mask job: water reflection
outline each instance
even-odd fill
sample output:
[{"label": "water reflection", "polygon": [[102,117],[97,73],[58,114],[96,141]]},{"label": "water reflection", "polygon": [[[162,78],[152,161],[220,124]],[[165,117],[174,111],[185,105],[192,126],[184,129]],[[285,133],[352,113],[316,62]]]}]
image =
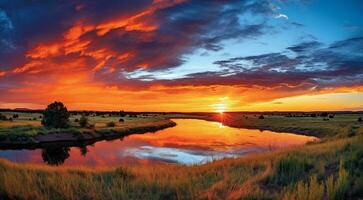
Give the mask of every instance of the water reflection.
[{"label": "water reflection", "polygon": [[42,157],[44,162],[50,165],[59,165],[63,164],[66,159],[70,157],[69,150],[70,152],[70,148],[69,147],[55,146],[51,146],[53,147],[49,147],[42,150]]},{"label": "water reflection", "polygon": [[73,144],[53,145],[47,146],[42,149],[28,150],[4,150],[0,151],[0,158],[5,158],[15,162],[38,163],[38,164],[45,163],[50,165],[85,166],[104,166],[133,165],[155,163],[170,163],[189,164],[202,163],[220,158],[241,156],[249,153],[267,151],[288,146],[301,145],[316,138],[299,135],[266,131],[233,128],[214,122],[209,122],[201,120],[183,119],[176,119],[177,126],[152,133],[131,135],[123,138],[110,141],[102,141],[92,144]]},{"label": "water reflection", "polygon": [[89,151],[86,146],[83,146],[79,147],[81,155],[84,157],[86,157],[86,156]]}]

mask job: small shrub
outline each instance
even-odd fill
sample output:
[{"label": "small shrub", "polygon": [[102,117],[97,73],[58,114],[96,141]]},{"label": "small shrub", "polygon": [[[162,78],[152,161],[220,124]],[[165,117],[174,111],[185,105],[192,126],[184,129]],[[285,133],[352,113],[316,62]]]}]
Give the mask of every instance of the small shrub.
[{"label": "small shrub", "polygon": [[264,117],[265,116],[261,115],[260,114],[259,119],[264,119]]},{"label": "small shrub", "polygon": [[120,113],[120,117],[126,117],[126,113],[124,111],[120,111],[119,115]]},{"label": "small shrub", "polygon": [[0,113],[0,120],[4,120],[3,121],[7,120],[7,117],[4,115]]},{"label": "small shrub", "polygon": [[115,125],[115,122],[109,122],[105,125],[108,127],[115,127],[116,123]]},{"label": "small shrub", "polygon": [[77,123],[79,122],[79,119],[77,118],[73,121]]},{"label": "small shrub", "polygon": [[119,121],[120,122],[124,122],[124,119],[120,118]]},{"label": "small shrub", "polygon": [[19,118],[19,115],[18,114],[14,114],[13,117],[13,119],[15,119]]},{"label": "small shrub", "polygon": [[359,117],[358,120],[358,122],[362,122],[363,121],[361,117]]},{"label": "small shrub", "polygon": [[89,124],[88,118],[84,115],[82,115],[79,121],[79,125],[83,128],[87,127]]}]

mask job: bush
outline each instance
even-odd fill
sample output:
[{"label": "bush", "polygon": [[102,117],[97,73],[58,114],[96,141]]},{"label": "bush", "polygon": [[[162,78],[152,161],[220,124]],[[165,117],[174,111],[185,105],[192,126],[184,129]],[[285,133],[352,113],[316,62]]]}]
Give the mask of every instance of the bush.
[{"label": "bush", "polygon": [[79,119],[77,118],[73,120],[75,121],[74,122],[78,123],[79,121]]},{"label": "bush", "polygon": [[53,103],[48,105],[43,114],[43,118],[42,123],[45,127],[60,128],[67,128],[69,125],[69,117],[70,115],[67,109],[62,102],[55,102]]},{"label": "bush", "polygon": [[109,122],[105,125],[108,127],[115,127],[116,123],[115,125],[115,122]]},{"label": "bush", "polygon": [[19,118],[19,115],[18,114],[14,114],[13,117],[13,119],[15,119]]},{"label": "bush", "polygon": [[124,111],[120,111],[120,117],[126,117],[126,113]]},{"label": "bush", "polygon": [[79,121],[79,125],[83,128],[87,127],[89,124],[88,118],[84,115],[82,115]]},{"label": "bush", "polygon": [[0,113],[0,120],[4,120],[3,121],[7,120],[7,117],[4,115]]},{"label": "bush", "polygon": [[124,122],[124,119],[120,118],[119,121],[120,122]]},{"label": "bush", "polygon": [[260,114],[259,119],[264,119],[264,117],[265,116],[261,115]]},{"label": "bush", "polygon": [[358,120],[358,122],[362,122],[363,121],[361,117],[359,117]]}]

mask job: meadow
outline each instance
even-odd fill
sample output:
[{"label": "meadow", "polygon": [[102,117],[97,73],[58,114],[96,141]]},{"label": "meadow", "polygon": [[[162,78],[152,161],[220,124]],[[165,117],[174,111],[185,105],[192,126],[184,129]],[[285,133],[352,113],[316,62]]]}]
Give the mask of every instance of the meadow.
[{"label": "meadow", "polygon": [[[41,125],[42,113],[1,112],[5,117],[9,120],[0,120],[0,144],[7,145],[32,145],[43,142],[74,141],[96,139],[104,139],[108,137],[119,137],[134,133],[144,133],[150,131],[154,131],[173,126],[176,124],[171,121],[162,117],[154,115],[143,115],[137,116],[131,115],[120,117],[120,115],[108,114],[87,114],[87,123],[83,128],[80,124],[79,121],[83,115],[75,113],[69,117],[69,128],[46,128]],[[15,114],[18,117],[14,118]]]},{"label": "meadow", "polygon": [[[259,114],[226,113],[222,114],[186,115],[173,114],[149,116],[154,119],[183,118],[199,118],[209,120],[220,121],[229,126],[286,132],[291,132],[317,136],[322,139],[317,142],[312,142],[302,146],[288,148],[264,153],[252,154],[240,158],[220,160],[201,165],[187,166],[173,164],[109,168],[80,168],[41,166],[26,164],[17,164],[4,160],[0,160],[0,196],[4,199],[284,199],[288,200],[319,199],[358,199],[363,197],[363,123],[358,121],[359,114],[335,114],[333,118],[317,116],[285,116],[273,114],[264,115],[262,120]],[[39,120],[29,120],[28,116],[21,122],[1,122],[0,126],[4,129],[9,128],[9,123],[14,123],[18,126],[29,125],[40,128]],[[117,119],[108,116],[104,118],[97,116],[90,119],[96,123],[95,127],[106,128],[107,121]],[[141,123],[136,120],[153,120],[151,119],[130,119],[126,118],[125,122]]]}]

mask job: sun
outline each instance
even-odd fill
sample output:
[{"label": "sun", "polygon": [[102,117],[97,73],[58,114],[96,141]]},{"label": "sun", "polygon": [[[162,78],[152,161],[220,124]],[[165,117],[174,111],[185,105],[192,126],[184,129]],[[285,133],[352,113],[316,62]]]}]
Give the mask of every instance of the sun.
[{"label": "sun", "polygon": [[219,109],[215,111],[219,113],[221,114],[225,112],[225,110],[223,109]]},{"label": "sun", "polygon": [[221,114],[224,113],[226,109],[226,105],[224,104],[217,104],[216,107],[216,112],[221,113]]}]

